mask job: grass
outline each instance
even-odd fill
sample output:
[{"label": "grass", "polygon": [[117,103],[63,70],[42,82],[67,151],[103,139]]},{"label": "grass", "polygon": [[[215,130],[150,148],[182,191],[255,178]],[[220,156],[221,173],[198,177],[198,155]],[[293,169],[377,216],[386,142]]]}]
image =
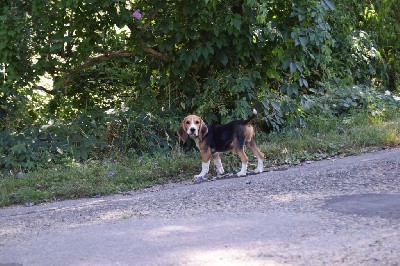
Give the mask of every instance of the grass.
[{"label": "grass", "polygon": [[158,184],[170,182],[177,182],[187,178],[197,167],[197,156],[188,156],[180,152],[171,152],[166,155],[160,154],[144,157],[140,157],[132,159],[126,158],[116,161],[91,161],[80,164],[76,164],[68,166],[61,166],[50,169],[44,169],[24,174],[22,177],[17,178],[4,173],[0,176],[0,206],[5,206],[13,204],[26,204],[30,205],[49,201],[88,197],[96,197],[130,190],[143,188]]},{"label": "grass", "polygon": [[296,164],[302,161],[323,159],[341,154],[346,155],[358,154],[372,149],[396,146],[400,144],[400,114],[397,112],[389,113],[384,120],[382,117],[370,117],[367,112],[351,113],[344,117],[335,117],[319,116],[315,117],[309,121],[307,127],[300,129],[291,129],[285,130],[281,133],[273,133],[268,136],[261,148],[269,156],[271,165],[282,164]]},{"label": "grass", "polygon": [[[22,176],[12,176],[5,172],[0,173],[0,207],[15,204],[24,204],[28,206],[42,202],[87,197],[95,197],[148,187],[153,185],[190,179],[200,171],[200,156],[197,151],[185,152],[175,150],[165,154],[158,154],[132,158],[122,157],[113,161],[90,161],[80,164],[75,164],[67,166],[56,166],[51,169],[45,169],[23,174]],[[400,114],[397,110],[382,116],[371,116],[365,111],[358,111],[343,117],[325,116],[316,116],[308,121],[307,127],[301,128],[288,128],[280,132],[275,132],[268,134],[258,132],[257,141],[261,149],[266,155],[266,166],[273,166],[285,164],[296,164],[308,160],[319,160],[341,154],[346,155],[356,154],[373,149],[400,145]],[[230,172],[238,171],[240,163],[237,157],[232,153],[227,153],[222,159],[226,170]],[[215,168],[211,167],[212,174],[215,175]]]}]

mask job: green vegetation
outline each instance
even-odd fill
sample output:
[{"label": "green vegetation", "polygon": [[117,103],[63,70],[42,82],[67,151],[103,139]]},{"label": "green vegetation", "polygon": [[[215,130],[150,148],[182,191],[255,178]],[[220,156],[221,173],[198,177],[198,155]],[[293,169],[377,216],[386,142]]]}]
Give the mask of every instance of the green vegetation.
[{"label": "green vegetation", "polygon": [[[53,199],[101,195],[142,187],[172,179],[185,178],[198,170],[198,158],[191,144],[180,145],[175,133],[181,119],[188,113],[198,113],[209,123],[220,123],[247,117],[254,107],[259,111],[258,136],[271,165],[328,157],[337,154],[358,152],[368,147],[398,145],[398,130],[400,79],[400,6],[396,0],[365,1],[323,0],[210,0],[188,1],[122,0],[91,0],[35,1],[13,0],[0,4],[0,126],[0,163],[1,205]],[[228,170],[237,167],[235,156],[228,156]]]},{"label": "green vegetation", "polygon": [[130,159],[102,161],[88,161],[82,164],[75,163],[71,165],[67,165],[24,173],[20,172],[13,175],[9,173],[3,173],[0,177],[0,206],[21,203],[38,203],[53,200],[58,200],[85,197],[90,197],[106,195],[141,188],[148,187],[152,185],[183,180],[186,177],[197,168],[198,160],[197,156],[191,156],[187,157],[184,153],[171,151],[167,154],[156,154],[151,156],[135,157]]},{"label": "green vegetation", "polygon": [[309,160],[317,160],[327,158],[338,155],[348,155],[357,154],[374,149],[395,146],[400,144],[400,117],[398,112],[390,114],[385,118],[373,118],[365,112],[352,112],[351,114],[340,117],[335,117],[317,116],[309,122],[307,126],[299,130],[286,130],[282,133],[273,133],[268,136],[267,143],[264,147],[265,154],[274,154],[270,158],[273,164],[294,164]]},{"label": "green vegetation", "polygon": [[[190,151],[173,150],[162,154],[154,154],[150,156],[133,156],[104,161],[87,161],[81,164],[77,163],[24,173],[4,173],[0,175],[0,206],[15,204],[34,204],[47,201],[86,197],[95,197],[147,187],[154,185],[180,181],[190,179],[199,172],[201,158],[197,150]],[[365,112],[356,112],[340,117],[324,115],[317,116],[308,123],[306,127],[298,128],[287,128],[281,131],[268,134],[258,132],[257,137],[260,148],[267,156],[266,161],[268,167],[284,164],[297,164],[304,161],[328,158],[339,155],[346,155],[355,154],[373,149],[400,145],[400,112],[390,113],[384,116],[374,117]],[[233,172],[239,171],[240,163],[235,153],[226,153],[222,158],[226,170]],[[215,167],[211,167],[212,175],[216,176]]]}]

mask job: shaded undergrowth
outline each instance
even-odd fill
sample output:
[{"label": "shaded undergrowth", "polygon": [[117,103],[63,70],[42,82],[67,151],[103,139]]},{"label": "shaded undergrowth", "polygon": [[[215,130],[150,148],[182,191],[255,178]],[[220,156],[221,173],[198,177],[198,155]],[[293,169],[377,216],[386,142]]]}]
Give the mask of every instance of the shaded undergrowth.
[{"label": "shaded undergrowth", "polygon": [[[0,207],[15,204],[25,204],[29,205],[50,201],[88,197],[96,197],[148,187],[157,184],[162,184],[190,179],[201,170],[201,159],[199,153],[195,149],[184,152],[179,146],[168,152],[138,156],[132,155],[121,155],[111,160],[89,160],[82,163],[72,163],[66,166],[57,165],[51,168],[22,173],[1,172],[0,177]],[[266,167],[288,164],[296,164],[309,160],[319,160],[339,155],[346,155],[357,154],[375,148],[382,148],[400,145],[400,116],[397,110],[382,116],[372,116],[367,112],[358,111],[341,117],[323,115],[314,117],[308,121],[307,126],[299,128],[286,128],[279,132],[274,132],[267,134],[257,130],[257,143],[266,156]],[[236,155],[230,152],[221,156],[226,171],[235,172],[239,170],[240,163]],[[215,175],[215,167],[211,166],[211,175]],[[249,171],[255,166],[251,165]]]}]

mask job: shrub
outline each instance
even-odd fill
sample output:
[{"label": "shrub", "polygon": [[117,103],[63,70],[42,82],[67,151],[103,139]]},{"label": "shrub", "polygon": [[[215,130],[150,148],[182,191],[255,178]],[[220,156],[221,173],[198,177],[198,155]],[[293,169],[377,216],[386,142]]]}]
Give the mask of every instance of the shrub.
[{"label": "shrub", "polygon": [[101,159],[129,154],[138,155],[145,153],[152,153],[170,150],[176,144],[173,127],[178,125],[177,119],[158,117],[143,112],[138,113],[127,110],[117,112],[113,110],[103,111],[98,110],[87,114],[83,114],[75,119],[50,121],[44,125],[34,125],[12,132],[8,130],[0,131],[0,152],[2,160],[1,168],[12,169],[16,172],[48,167],[55,164],[63,164],[91,159]]}]

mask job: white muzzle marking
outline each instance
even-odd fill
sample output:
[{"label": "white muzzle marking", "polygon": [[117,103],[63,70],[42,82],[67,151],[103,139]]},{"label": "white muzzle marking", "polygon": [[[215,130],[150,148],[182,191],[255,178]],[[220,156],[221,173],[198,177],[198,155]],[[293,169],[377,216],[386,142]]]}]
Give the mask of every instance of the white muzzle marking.
[{"label": "white muzzle marking", "polygon": [[194,120],[192,120],[188,128],[187,133],[190,136],[196,136],[197,138],[198,134],[198,130],[197,126],[194,122]]}]

